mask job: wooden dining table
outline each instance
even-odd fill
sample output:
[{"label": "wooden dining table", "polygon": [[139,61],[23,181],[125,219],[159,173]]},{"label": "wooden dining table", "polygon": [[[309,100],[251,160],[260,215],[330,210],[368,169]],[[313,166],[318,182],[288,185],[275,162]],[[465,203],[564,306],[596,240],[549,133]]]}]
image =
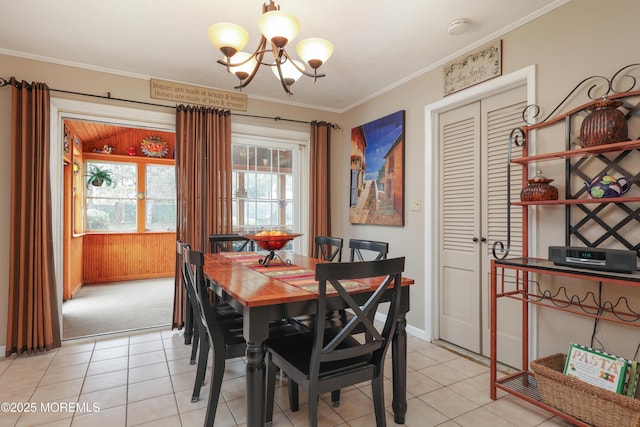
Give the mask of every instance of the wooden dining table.
[{"label": "wooden dining table", "polygon": [[[244,262],[252,253],[222,253],[205,255],[204,272],[210,288],[219,296],[244,315],[243,334],[247,343],[246,356],[246,395],[247,427],[263,426],[265,422],[265,342],[269,337],[269,322],[302,315],[311,315],[316,314],[317,295],[309,284],[297,285],[293,281],[287,282],[272,273],[278,266],[289,265],[296,266],[303,270],[315,270],[315,265],[324,261],[286,251],[276,252],[280,259],[275,258],[268,267]],[[407,409],[406,394],[407,356],[406,315],[410,308],[409,290],[414,281],[403,276],[400,309],[397,326],[392,342],[392,370],[393,392],[392,406],[395,423],[404,424]],[[362,280],[362,285],[350,292],[356,301],[363,303],[375,289],[376,284],[374,280]],[[335,309],[346,308],[337,305],[337,298],[328,298],[328,307]],[[383,301],[388,301],[391,296],[390,290],[387,295],[383,296]]]}]

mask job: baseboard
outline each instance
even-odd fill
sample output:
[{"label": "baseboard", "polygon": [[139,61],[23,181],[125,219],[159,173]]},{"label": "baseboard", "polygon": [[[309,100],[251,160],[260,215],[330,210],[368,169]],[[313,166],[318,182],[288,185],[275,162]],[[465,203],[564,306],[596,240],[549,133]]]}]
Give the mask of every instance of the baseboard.
[{"label": "baseboard", "polygon": [[165,273],[160,273],[156,274],[135,275],[123,276],[114,276],[95,278],[89,281],[85,281],[82,286],[93,285],[102,285],[106,283],[126,282],[143,280],[160,279],[171,278],[176,277],[174,273],[169,274]]},{"label": "baseboard", "polygon": [[152,326],[148,327],[127,330],[121,331],[109,332],[91,335],[67,338],[62,339],[62,343],[66,343],[75,342],[73,343],[95,341],[107,337],[110,339],[125,337],[153,332],[161,332],[171,330],[171,325],[167,324],[167,325]]},{"label": "baseboard", "polygon": [[427,333],[425,330],[409,325],[408,324],[406,328],[407,334],[428,342],[432,342],[431,337]]},{"label": "baseboard", "polygon": [[[406,325],[406,330],[407,334],[426,341],[431,342],[431,337],[426,331],[410,325]],[[376,313],[375,320],[382,322],[386,322],[386,316],[380,313]]]}]

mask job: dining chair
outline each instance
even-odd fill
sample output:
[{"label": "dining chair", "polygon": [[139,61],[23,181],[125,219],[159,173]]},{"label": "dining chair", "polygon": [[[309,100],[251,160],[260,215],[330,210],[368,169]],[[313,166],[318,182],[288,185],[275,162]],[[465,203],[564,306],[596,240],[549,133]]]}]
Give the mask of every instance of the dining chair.
[{"label": "dining chair", "polygon": [[342,260],[343,239],[338,237],[324,236],[319,235],[315,237],[314,258],[316,258],[328,261],[334,261],[341,262]]},{"label": "dining chair", "polygon": [[250,239],[238,234],[211,234],[209,237],[210,249],[211,253],[226,252],[236,252],[255,251],[255,243]]},{"label": "dining chair", "polygon": [[[184,281],[194,317],[194,348],[192,352],[192,360],[194,360],[194,350],[200,341],[200,351],[198,356],[196,376],[193,389],[191,401],[196,403],[199,399],[200,391],[205,379],[209,350],[213,346],[213,359],[211,392],[219,396],[219,388],[215,389],[214,384],[215,380],[221,383],[225,364],[224,360],[229,358],[243,356],[246,346],[242,333],[242,317],[238,312],[237,316],[220,315],[217,311],[216,303],[211,302],[204,281],[204,274],[202,270],[204,263],[203,257],[201,252],[192,251],[188,245],[183,244],[183,261],[182,268]],[[212,408],[214,416],[216,408]]]},{"label": "dining chair", "polygon": [[[194,309],[194,316],[199,319],[202,330],[206,330],[206,335],[202,335],[196,377],[192,398],[192,402],[199,400],[199,387],[196,391],[196,386],[202,387],[210,347],[213,352],[213,365],[211,371],[210,389],[205,419],[205,427],[213,426],[225,369],[226,359],[238,357],[245,355],[246,345],[243,335],[243,320],[242,315],[235,317],[227,317],[218,310],[218,306],[227,304],[211,298],[206,282],[204,271],[204,253],[192,250],[186,245],[183,256],[186,275],[186,281],[191,290],[197,305]],[[269,325],[269,337],[275,337],[293,336],[300,332],[284,319],[277,321],[272,321]]]},{"label": "dining chair", "polygon": [[[226,252],[252,251],[255,249],[254,242],[247,238],[238,234],[211,234],[209,237],[210,249],[211,253]],[[193,314],[191,310],[191,306],[188,305],[185,314],[185,323],[184,330],[185,344],[192,344],[193,338],[195,334],[193,327]],[[230,315],[234,315],[234,311],[227,307],[219,306],[218,311],[226,310]],[[196,345],[192,351],[197,351],[197,341]],[[182,255],[181,253],[178,255],[179,259]],[[192,363],[195,363],[194,359],[192,357]]]},{"label": "dining chair", "polygon": [[[336,304],[336,300],[350,308],[356,314],[342,330],[326,329],[326,322],[316,322],[314,331],[286,338],[275,338],[267,342],[267,375],[266,422],[271,422],[273,414],[273,399],[275,391],[275,368],[279,367],[290,380],[289,388],[303,386],[308,394],[308,406],[309,426],[317,426],[318,401],[321,394],[366,381],[371,381],[377,427],[386,427],[383,381],[383,374],[385,355],[395,331],[400,304],[401,275],[404,270],[405,259],[402,257],[376,261],[317,264],[315,277],[319,283],[316,309],[319,314],[325,312],[329,303]],[[375,292],[360,305],[347,291],[348,282],[365,278],[370,283],[377,283]],[[390,303],[386,305],[386,319],[383,324],[374,322],[373,318],[382,296],[388,292],[392,293]],[[361,324],[371,336],[371,340],[356,340],[351,332]],[[338,292],[328,295],[329,284]]]},{"label": "dining chair", "polygon": [[[314,244],[314,258],[320,259],[326,261],[342,262],[342,257],[343,239],[338,237],[326,236],[319,235],[315,237]],[[325,321],[328,322],[328,326],[334,328],[341,328],[347,323],[349,316],[344,310],[328,310],[325,317]],[[313,329],[317,316],[315,315],[300,315],[290,319],[293,323],[300,326],[304,330],[308,331]],[[340,400],[340,390],[336,390],[332,392],[331,400],[334,407],[339,406]],[[298,401],[297,387],[289,387],[290,402]],[[297,410],[297,405],[291,404],[291,410]]]},{"label": "dining chair", "polygon": [[[326,236],[315,236],[314,254],[314,258],[320,259],[325,261],[342,262],[342,257],[343,239],[338,237]],[[326,320],[332,327],[341,327],[345,324],[347,319],[344,310],[329,310],[326,315]],[[301,315],[291,319],[307,330],[312,329],[315,322],[316,315]]]},{"label": "dining chair", "polygon": [[363,250],[366,254],[372,252],[371,256],[374,257],[373,260],[377,260],[386,259],[389,250],[389,246],[387,242],[369,240],[355,239],[350,239],[349,243],[350,255],[350,262],[367,260],[363,254]]},{"label": "dining chair", "polygon": [[176,250],[178,261],[178,267],[182,276],[183,285],[185,286],[185,294],[187,299],[186,303],[184,332],[186,345],[192,344],[192,348],[190,358],[190,364],[195,364],[200,339],[199,338],[201,333],[204,333],[204,330],[198,328],[198,324],[197,319],[194,319],[193,303],[190,290],[189,289],[185,275],[183,252],[184,254],[184,248],[189,245],[179,240],[176,240]]},{"label": "dining chair", "polygon": [[[342,253],[343,239],[329,236],[317,236],[315,240],[316,249],[314,257],[325,260],[335,261],[336,256],[339,263],[342,259]],[[354,242],[351,248],[351,261],[353,261],[354,253],[359,256],[359,260],[363,260],[360,250],[372,250],[380,253],[384,250],[384,258],[386,258],[388,244],[381,242],[373,242],[374,244],[369,241],[351,239],[350,244]],[[353,316],[351,312],[344,309],[337,310],[328,310],[325,317],[325,321],[328,328],[342,328],[350,321]],[[317,317],[314,315],[303,315],[291,319],[296,323],[309,330],[313,330]],[[341,389],[335,389],[331,395],[331,399],[333,407],[338,407],[340,403]],[[289,387],[290,402],[297,402],[297,387]],[[367,332],[362,326],[358,326],[351,333],[355,335]],[[297,410],[297,405],[291,404],[291,410]],[[328,251],[327,248],[332,248],[332,251]]]}]

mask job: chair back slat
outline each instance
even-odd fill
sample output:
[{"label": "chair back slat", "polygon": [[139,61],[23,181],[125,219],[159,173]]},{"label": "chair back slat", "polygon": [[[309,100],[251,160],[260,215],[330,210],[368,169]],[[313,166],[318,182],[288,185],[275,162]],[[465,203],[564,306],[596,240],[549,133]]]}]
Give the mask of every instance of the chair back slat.
[{"label": "chair back slat", "polygon": [[386,259],[389,251],[389,246],[387,242],[369,240],[355,239],[350,239],[349,243],[350,253],[350,262],[359,261],[366,261],[367,259],[363,255],[363,251],[368,252],[373,252],[374,260]]},{"label": "chair back slat", "polygon": [[[330,340],[326,343],[327,331],[325,322],[316,322],[315,337],[315,344],[311,359],[311,373],[319,372],[321,362],[345,360],[372,354],[372,358],[381,363],[395,328],[399,311],[401,275],[404,270],[404,257],[384,260],[344,263],[335,263],[317,264],[315,277],[319,282],[318,313],[325,312],[328,298],[341,299],[343,304],[352,310],[355,315],[337,334],[332,335]],[[363,303],[357,303],[356,298],[357,294],[348,294],[345,281],[367,279],[368,283],[377,282],[375,292]],[[386,315],[386,321],[382,327],[374,325],[374,317],[382,296],[387,292],[392,292]],[[368,337],[366,341],[354,346],[351,331],[357,327],[363,327]],[[326,293],[329,284],[337,291],[338,295]]]},{"label": "chair back slat", "polygon": [[316,236],[315,241],[315,249],[314,258],[321,259],[327,261],[334,261],[341,262],[342,260],[343,239],[341,238],[329,236]]},{"label": "chair back slat", "polygon": [[254,251],[255,247],[254,242],[249,238],[236,234],[213,234],[209,236],[210,247],[211,253],[226,252],[239,252]]}]

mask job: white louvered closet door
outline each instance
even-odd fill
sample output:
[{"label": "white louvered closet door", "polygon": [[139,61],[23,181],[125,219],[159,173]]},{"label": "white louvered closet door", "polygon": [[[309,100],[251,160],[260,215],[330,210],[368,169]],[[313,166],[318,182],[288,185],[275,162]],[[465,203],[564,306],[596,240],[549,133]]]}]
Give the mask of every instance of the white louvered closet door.
[{"label": "white louvered closet door", "polygon": [[[442,249],[440,284],[440,338],[479,354],[489,355],[489,271],[492,243],[497,240],[507,242],[507,215],[506,211],[508,138],[512,128],[523,125],[521,115],[526,103],[526,88],[519,87],[445,113],[440,116],[440,133],[442,182],[441,187]],[[520,356],[520,325],[519,310],[501,309],[501,326],[499,342],[506,343],[499,348],[499,361],[513,365]],[[515,207],[511,212],[511,256],[519,256],[521,252],[521,209]],[[521,177],[519,167],[512,165],[511,199],[518,200],[521,187]],[[512,155],[519,156],[519,147]]]},{"label": "white louvered closet door", "polygon": [[[481,211],[485,213],[482,219],[483,234],[488,240],[482,248],[482,293],[483,355],[490,356],[490,331],[489,306],[490,262],[492,258],[492,244],[498,240],[507,245],[507,171],[509,135],[512,129],[523,125],[522,112],[526,106],[526,91],[524,87],[519,87],[489,98],[482,100],[481,128],[486,130],[483,136],[482,164],[486,166],[486,173],[482,173],[482,187],[488,189],[483,198]],[[498,302],[499,323],[497,328],[498,338],[498,359],[501,363],[511,366],[521,366],[521,333],[522,329],[521,308],[517,301],[502,297]],[[511,237],[509,257],[522,257],[522,207],[511,207]],[[522,187],[521,165],[511,164],[511,201],[519,201]],[[520,157],[522,152],[521,147],[512,147],[512,157]]]},{"label": "white louvered closet door", "polygon": [[481,225],[480,206],[480,103],[478,102],[442,114],[440,118],[441,168],[441,200],[442,238],[440,287],[440,338],[477,353],[481,353],[481,338],[479,325],[481,304],[480,295],[480,245],[473,239],[478,239]]}]

